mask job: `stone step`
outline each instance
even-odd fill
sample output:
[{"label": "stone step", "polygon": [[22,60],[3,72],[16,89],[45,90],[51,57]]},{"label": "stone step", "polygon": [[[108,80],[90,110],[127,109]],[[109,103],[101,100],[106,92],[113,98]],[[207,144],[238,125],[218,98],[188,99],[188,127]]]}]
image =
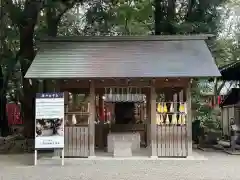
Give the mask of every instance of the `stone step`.
[{"label": "stone step", "polygon": [[121,141],[115,141],[114,144],[114,149],[113,156],[116,157],[131,157],[132,155],[132,144],[131,142]]}]

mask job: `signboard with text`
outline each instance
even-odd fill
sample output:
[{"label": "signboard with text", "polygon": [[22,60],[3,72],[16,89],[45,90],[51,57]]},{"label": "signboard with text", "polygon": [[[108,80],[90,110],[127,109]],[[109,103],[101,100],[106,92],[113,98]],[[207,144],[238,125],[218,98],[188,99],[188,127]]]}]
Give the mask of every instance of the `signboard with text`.
[{"label": "signboard with text", "polygon": [[36,94],[36,98],[35,131],[35,148],[38,149],[59,148],[64,148],[64,93],[38,93]]}]

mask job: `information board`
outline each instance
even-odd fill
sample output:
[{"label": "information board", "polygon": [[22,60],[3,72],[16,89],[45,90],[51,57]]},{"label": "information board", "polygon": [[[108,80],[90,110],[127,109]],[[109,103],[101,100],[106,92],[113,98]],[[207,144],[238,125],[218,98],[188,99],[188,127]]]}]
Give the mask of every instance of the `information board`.
[{"label": "information board", "polygon": [[36,94],[36,98],[35,131],[35,149],[45,149],[60,148],[64,148],[64,93],[38,93]]}]

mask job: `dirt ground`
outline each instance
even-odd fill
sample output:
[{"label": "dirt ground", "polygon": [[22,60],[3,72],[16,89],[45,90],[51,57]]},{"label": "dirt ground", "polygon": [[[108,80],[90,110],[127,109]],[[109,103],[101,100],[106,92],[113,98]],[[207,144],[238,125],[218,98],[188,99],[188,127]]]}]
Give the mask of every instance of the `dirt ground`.
[{"label": "dirt ground", "polygon": [[227,154],[220,152],[212,152],[194,151],[194,155],[199,157],[186,160],[148,160],[142,159],[120,160],[107,160],[69,159],[65,159],[65,165],[61,166],[61,159],[53,159],[49,157],[43,157],[39,159],[39,163],[37,166],[33,166],[33,154],[9,155],[0,155],[0,179],[3,180],[56,180],[108,180],[143,180],[147,179],[156,180],[221,180],[240,180],[240,175],[239,170],[240,156],[227,155]]}]

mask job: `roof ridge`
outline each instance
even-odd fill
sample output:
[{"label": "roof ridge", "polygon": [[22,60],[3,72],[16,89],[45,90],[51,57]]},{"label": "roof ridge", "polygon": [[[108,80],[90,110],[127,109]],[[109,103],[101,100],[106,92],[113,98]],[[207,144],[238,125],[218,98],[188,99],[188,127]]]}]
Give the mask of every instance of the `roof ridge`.
[{"label": "roof ridge", "polygon": [[210,34],[196,34],[194,35],[164,35],[158,36],[158,35],[138,36],[69,36],[49,37],[45,37],[39,38],[36,40],[43,42],[86,42],[105,41],[150,41],[165,41],[184,40],[206,40],[214,36]]}]

